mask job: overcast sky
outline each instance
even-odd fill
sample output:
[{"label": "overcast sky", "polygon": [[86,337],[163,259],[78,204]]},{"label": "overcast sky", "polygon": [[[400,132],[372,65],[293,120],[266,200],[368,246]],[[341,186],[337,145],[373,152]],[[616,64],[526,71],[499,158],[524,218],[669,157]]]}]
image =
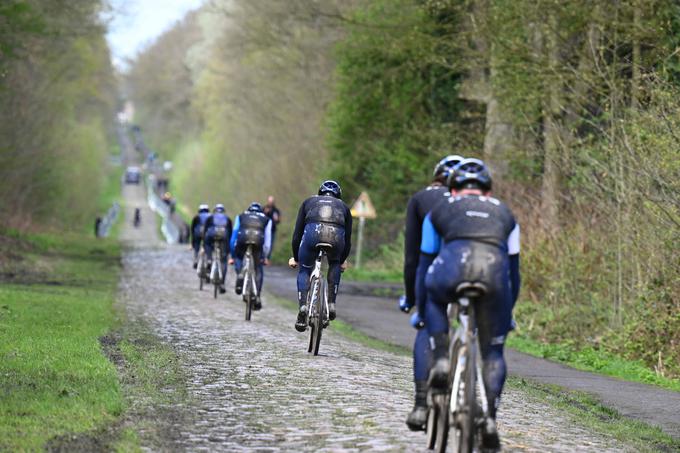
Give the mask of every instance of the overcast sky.
[{"label": "overcast sky", "polygon": [[143,48],[184,16],[187,12],[200,6],[205,0],[112,0],[113,14],[110,18],[107,38],[111,48],[113,61],[118,69],[126,69],[125,60],[133,57]]}]

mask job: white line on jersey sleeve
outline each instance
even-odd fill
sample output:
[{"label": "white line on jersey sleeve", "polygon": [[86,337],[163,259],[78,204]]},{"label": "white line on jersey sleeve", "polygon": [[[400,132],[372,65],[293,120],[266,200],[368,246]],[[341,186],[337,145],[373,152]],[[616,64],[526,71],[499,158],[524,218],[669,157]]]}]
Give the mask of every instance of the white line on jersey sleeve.
[{"label": "white line on jersey sleeve", "polygon": [[508,254],[511,255],[520,254],[520,227],[517,223],[513,229],[508,237],[507,243],[508,247]]}]

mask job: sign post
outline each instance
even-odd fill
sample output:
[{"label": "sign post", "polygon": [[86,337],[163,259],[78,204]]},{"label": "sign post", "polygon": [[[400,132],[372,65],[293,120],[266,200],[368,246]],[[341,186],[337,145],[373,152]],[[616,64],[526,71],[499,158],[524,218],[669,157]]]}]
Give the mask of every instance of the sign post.
[{"label": "sign post", "polygon": [[351,211],[352,216],[359,219],[358,236],[355,261],[357,269],[361,267],[361,257],[363,245],[363,237],[366,218],[374,219],[377,217],[375,209],[367,193],[363,191],[352,206]]}]

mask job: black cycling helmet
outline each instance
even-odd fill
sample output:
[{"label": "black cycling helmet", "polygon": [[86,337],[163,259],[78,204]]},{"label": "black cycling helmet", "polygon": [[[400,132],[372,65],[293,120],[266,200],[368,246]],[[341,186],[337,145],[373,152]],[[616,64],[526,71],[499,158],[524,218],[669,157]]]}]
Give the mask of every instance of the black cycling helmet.
[{"label": "black cycling helmet", "polygon": [[321,185],[318,192],[318,195],[330,194],[336,198],[341,199],[342,197],[342,191],[340,185],[336,181],[330,180],[325,180]]},{"label": "black cycling helmet", "polygon": [[252,212],[260,212],[260,213],[264,212],[262,207],[260,203],[256,202],[252,202],[254,203],[251,203],[247,210],[247,211]]},{"label": "black cycling helmet", "polygon": [[486,191],[492,190],[492,181],[491,176],[484,162],[478,159],[472,158],[468,158],[461,161],[453,170],[449,175],[447,181],[448,188],[459,190],[465,188],[477,188]]},{"label": "black cycling helmet", "polygon": [[223,213],[225,212],[225,209],[223,204],[217,203],[214,208],[214,212],[218,212]]},{"label": "black cycling helmet", "polygon": [[209,212],[210,210],[209,205],[204,203],[202,204],[200,204],[198,210],[199,213],[204,212]]},{"label": "black cycling helmet", "polygon": [[446,181],[452,169],[461,162],[464,158],[458,155],[448,155],[440,160],[435,166],[433,172],[433,180],[439,180],[442,182]]}]

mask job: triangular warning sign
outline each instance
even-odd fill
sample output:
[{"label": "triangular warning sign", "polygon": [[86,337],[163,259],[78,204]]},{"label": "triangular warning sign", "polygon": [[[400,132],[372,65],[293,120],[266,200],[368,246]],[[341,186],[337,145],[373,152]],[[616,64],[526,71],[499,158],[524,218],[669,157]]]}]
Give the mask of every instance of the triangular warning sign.
[{"label": "triangular warning sign", "polygon": [[367,192],[362,192],[353,205],[351,209],[351,213],[353,217],[375,219],[377,215],[374,207]]}]

